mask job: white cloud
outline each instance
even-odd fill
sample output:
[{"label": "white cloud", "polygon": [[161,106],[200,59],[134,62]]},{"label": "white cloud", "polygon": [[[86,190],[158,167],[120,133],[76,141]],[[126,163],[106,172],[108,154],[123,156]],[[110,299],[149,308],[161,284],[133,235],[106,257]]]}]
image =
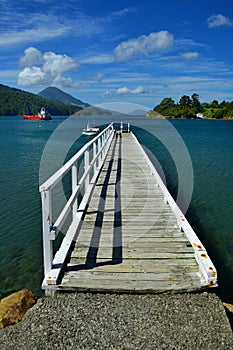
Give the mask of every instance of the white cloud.
[{"label": "white cloud", "polygon": [[118,45],[114,50],[115,56],[118,61],[125,61],[136,55],[142,54],[145,55],[149,53],[154,51],[158,51],[166,49],[173,45],[173,35],[167,31],[161,31],[159,32],[151,33],[147,36],[143,35],[136,38],[125,41]]},{"label": "white cloud", "polygon": [[233,25],[233,21],[227,17],[221,14],[217,14],[219,15],[214,15],[210,16],[207,20],[208,26],[210,28],[221,26],[228,25],[226,26],[231,26]]},{"label": "white cloud", "polygon": [[118,88],[116,92],[118,95],[129,94],[141,94],[145,93],[145,89],[141,86],[136,87],[136,88],[131,90],[128,88],[124,86],[125,87]]},{"label": "white cloud", "polygon": [[79,63],[70,57],[66,55],[57,54],[53,52],[48,52],[42,53],[34,47],[30,47],[25,50],[25,55],[20,59],[20,63],[25,66],[23,70],[19,73],[18,78],[18,84],[22,86],[26,86],[37,85],[74,86],[76,83],[69,77],[64,77],[63,73],[77,69],[79,67]]},{"label": "white cloud", "polygon": [[0,41],[0,45],[3,46],[16,45],[29,42],[37,42],[46,40],[61,36],[65,34],[67,30],[65,27],[53,28],[52,29],[50,25],[50,29],[46,28],[41,28],[27,29],[23,31],[16,31],[18,32],[13,31],[6,33],[1,34]]},{"label": "white cloud", "polygon": [[187,52],[180,55],[186,60],[190,60],[197,59],[199,57],[199,53],[197,52]]},{"label": "white cloud", "polygon": [[[70,11],[65,11],[59,15],[57,14],[53,5],[51,11],[47,10],[42,13],[41,8],[35,5],[35,11],[32,12],[26,1],[17,2],[13,6],[13,1],[7,1],[8,9],[1,9],[1,24],[4,29],[1,33],[0,40],[0,46],[14,46],[27,43],[32,43],[50,40],[57,38],[62,38],[70,36],[75,37],[87,37],[93,35],[105,33],[105,18],[99,17],[87,16],[81,12],[78,6],[72,6],[72,15]],[[45,4],[49,6],[48,0]],[[66,6],[64,2],[63,7]]]},{"label": "white cloud", "polygon": [[102,93],[102,97],[112,97],[114,95],[113,91],[107,90],[106,90]]},{"label": "white cloud", "polygon": [[92,57],[91,57],[81,60],[81,63],[90,64],[101,64],[112,63],[114,60],[113,56],[107,54],[104,54],[100,55],[96,55]]},{"label": "white cloud", "polygon": [[116,90],[115,91],[111,90],[107,90],[102,93],[102,97],[111,97],[115,95],[122,95],[139,94],[144,94],[145,92],[145,91],[144,87],[140,86],[139,86],[134,89],[131,89],[131,91],[128,87],[124,86],[124,87],[119,88]]},{"label": "white cloud", "polygon": [[18,78],[18,85],[22,86],[41,85],[45,84],[46,83],[46,79],[45,74],[40,67],[36,67],[34,66],[32,67],[26,67],[19,73]]},{"label": "white cloud", "polygon": [[108,17],[111,19],[109,20],[117,18],[121,18],[131,13],[138,12],[138,8],[136,7],[128,7],[130,8],[125,8],[121,10],[111,13],[110,14]]},{"label": "white cloud", "polygon": [[145,89],[141,86],[138,87],[132,90],[131,91],[132,94],[141,94],[145,93]]},{"label": "white cloud", "polygon": [[129,94],[131,91],[126,87],[120,87],[122,88],[118,88],[116,92],[118,95]]},{"label": "white cloud", "polygon": [[77,61],[66,55],[55,54],[54,52],[45,52],[43,56],[44,62],[43,67],[42,67],[45,72],[52,75],[52,76],[56,76],[61,73],[68,71],[74,70],[74,69],[78,68],[79,65]]},{"label": "white cloud", "polygon": [[106,74],[100,73],[96,73],[98,74],[94,74],[87,77],[86,80],[96,82],[101,82],[105,75]]},{"label": "white cloud", "polygon": [[43,62],[43,57],[41,52],[35,48],[34,47],[30,47],[25,50],[25,54],[24,56],[20,58],[20,64],[23,66],[27,67],[31,67],[36,64],[39,64]]},{"label": "white cloud", "polygon": [[140,94],[144,94],[145,92],[145,90],[143,86],[138,86],[138,87],[132,90],[131,89],[131,94],[136,94],[134,95]]}]

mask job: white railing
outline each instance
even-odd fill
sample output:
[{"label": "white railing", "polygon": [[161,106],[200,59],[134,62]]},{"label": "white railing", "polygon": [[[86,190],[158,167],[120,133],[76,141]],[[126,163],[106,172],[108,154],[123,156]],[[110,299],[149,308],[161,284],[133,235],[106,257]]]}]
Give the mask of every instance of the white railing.
[{"label": "white railing", "polygon": [[[106,156],[114,134],[113,122],[99,134],[85,145],[66,163],[46,181],[41,185],[39,189],[41,193],[42,207],[43,242],[44,264],[44,280],[43,285],[52,285],[56,284],[58,280],[68,254],[72,245],[76,238],[81,222],[82,218],[97,178]],[[62,181],[68,172],[71,172],[71,177],[70,194],[64,206],[53,219],[54,213],[52,202],[53,190],[58,183]],[[70,213],[71,213],[71,222],[68,228],[60,246],[54,256],[53,249],[53,242],[57,237]],[[83,172],[79,179],[78,173],[79,171],[78,163],[83,158],[84,165]],[[78,197],[81,193],[82,197],[81,204],[78,203]]]},{"label": "white railing", "polygon": [[206,283],[210,287],[218,287],[217,280],[217,271],[206,250],[202,243],[199,239],[186,218],[171,195],[168,190],[157,171],[144,150],[137,139],[133,133],[135,140],[139,145],[150,168],[156,179],[157,184],[160,188],[164,196],[164,200],[171,208],[177,220],[178,225],[181,231],[185,233],[188,239],[194,250],[195,254],[195,258],[199,266],[199,270],[203,277]]}]

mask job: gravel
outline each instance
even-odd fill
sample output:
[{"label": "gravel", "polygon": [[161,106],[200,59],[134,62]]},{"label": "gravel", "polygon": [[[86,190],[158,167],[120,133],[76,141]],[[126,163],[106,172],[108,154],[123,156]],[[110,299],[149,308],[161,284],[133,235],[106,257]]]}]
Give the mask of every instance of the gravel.
[{"label": "gravel", "polygon": [[187,293],[181,294],[157,294],[131,295],[127,294],[75,293],[58,294],[53,297],[41,298],[26,314],[23,320],[16,325],[8,327],[0,331],[0,350],[41,350],[58,349],[77,350],[86,349],[90,350],[99,349],[113,350],[128,349],[177,350],[181,349],[220,350],[233,349],[233,337],[231,327],[220,299],[213,293],[205,293],[196,294]]}]

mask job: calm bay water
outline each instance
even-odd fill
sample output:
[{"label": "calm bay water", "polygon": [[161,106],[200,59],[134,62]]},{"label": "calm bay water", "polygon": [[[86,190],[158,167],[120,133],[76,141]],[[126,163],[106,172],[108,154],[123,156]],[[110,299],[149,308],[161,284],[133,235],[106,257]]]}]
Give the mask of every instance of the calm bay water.
[{"label": "calm bay water", "polygon": [[[46,149],[48,161],[48,170],[42,172],[45,179],[62,164],[63,157],[62,153],[68,157],[80,148],[87,140],[80,132],[85,127],[87,119],[83,117],[77,118],[54,117],[52,121],[41,122],[37,121],[26,121],[19,117],[0,117],[0,159],[1,163],[0,192],[1,203],[0,210],[0,298],[22,288],[28,288],[38,294],[42,294],[41,287],[43,276],[41,214],[40,194],[38,190],[39,184],[39,175],[41,159]],[[186,216],[206,248],[218,271],[219,281],[219,292],[221,297],[233,301],[233,180],[233,121],[181,120],[174,120],[169,123],[180,135],[186,146],[192,161],[193,171],[193,196]],[[169,189],[175,197],[177,193],[177,171],[176,164],[167,150],[166,145],[154,137],[158,130],[163,130],[164,135],[172,139],[173,133],[163,121],[140,118],[135,118],[132,122],[134,131],[144,146],[154,154],[164,171]],[[113,120],[96,116],[98,125],[103,125]],[[48,140],[52,140],[49,151],[45,147]],[[182,159],[184,168],[186,159]]]}]

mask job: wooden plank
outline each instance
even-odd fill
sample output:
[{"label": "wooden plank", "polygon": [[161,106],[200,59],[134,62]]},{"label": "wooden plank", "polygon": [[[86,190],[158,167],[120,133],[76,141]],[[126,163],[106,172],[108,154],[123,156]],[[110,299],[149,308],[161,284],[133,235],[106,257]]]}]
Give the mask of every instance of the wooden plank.
[{"label": "wooden plank", "polygon": [[[188,248],[184,249],[174,248],[161,248],[156,251],[151,251],[150,249],[146,250],[134,249],[123,249],[121,253],[123,259],[145,259],[143,260],[150,259],[172,259],[181,258],[185,259],[188,258],[192,258],[194,255],[192,250],[188,250]],[[98,249],[97,254],[96,253],[97,248],[92,247],[90,255],[93,254],[100,258],[111,259],[115,250],[110,247],[102,247]],[[87,257],[89,249],[88,247],[83,247],[73,251],[72,257]]]},{"label": "wooden plank", "polygon": [[[162,225],[160,222],[157,226],[153,226],[153,222],[152,224],[148,224],[148,222],[141,222],[134,226],[132,222],[130,222],[120,226],[122,230],[122,234],[135,234],[136,237],[140,232],[142,232],[148,236],[151,235],[162,235],[162,236],[166,235],[173,234],[174,237],[184,237],[184,235],[174,224],[170,224]],[[82,232],[90,232],[91,229],[93,231],[99,228],[101,228],[101,232],[104,233],[112,232],[114,228],[113,222],[109,221],[105,221],[99,225],[95,225],[95,221],[93,220],[91,221],[87,221],[83,224],[82,228]]]},{"label": "wooden plank", "polygon": [[[132,263],[131,265],[124,263],[116,265],[116,264],[112,265],[108,264],[100,266],[101,264],[94,265],[90,268],[91,264],[89,264],[89,271],[100,271],[105,272],[128,273],[135,272],[159,274],[162,273],[181,273],[183,274],[189,272],[197,272],[198,274],[199,269],[196,263],[188,266],[184,266],[183,263],[180,265],[174,265],[174,262],[169,265],[164,265],[166,264],[159,265],[155,263],[150,265],[148,263],[144,268],[143,265],[135,266]],[[67,269],[68,273],[72,272],[80,271],[81,275],[79,276],[83,276],[82,271],[88,268],[88,266],[85,261],[81,264],[68,264]]]},{"label": "wooden plank", "polygon": [[56,289],[61,290],[63,289],[73,291],[103,291],[110,292],[108,291],[117,292],[131,292],[129,293],[137,292],[152,293],[172,291],[173,292],[187,292],[199,290],[206,286],[201,283],[200,279],[196,278],[185,282],[181,285],[180,280],[176,281],[172,281],[168,283],[165,281],[127,281],[116,279],[118,280],[106,280],[108,279],[100,280],[96,280],[91,284],[89,279],[73,279],[69,281],[63,281],[65,282]]},{"label": "wooden plank", "polygon": [[140,241],[142,240],[138,240],[136,241],[128,244],[129,249],[130,248],[148,248],[148,247],[152,248],[156,248],[158,249],[166,247],[175,248],[179,247],[180,248],[186,248],[187,246],[184,242],[172,241],[174,242],[169,241],[163,242],[157,242],[152,240],[148,242]]},{"label": "wooden plank", "polygon": [[189,266],[197,267],[198,266],[196,261],[193,257],[185,259],[176,258],[174,259],[147,259],[143,260],[131,259],[123,259],[122,263],[117,264],[113,263],[111,259],[103,258],[99,258],[97,255],[97,259],[88,259],[88,262],[86,257],[72,257],[68,266],[73,266],[75,265],[77,269],[84,268],[89,264],[89,268],[97,268],[99,265],[102,269],[106,267],[111,268],[117,272],[121,265],[123,269],[125,266],[129,266],[129,269],[134,268],[140,268],[144,270],[150,271],[150,269],[157,269],[169,267],[175,269],[179,267],[185,270]]},{"label": "wooden plank", "polygon": [[206,283],[200,274],[193,249],[185,234],[180,231],[176,218],[171,208],[164,200],[164,195],[161,190],[154,175],[143,154],[131,135],[124,135],[120,142],[120,138],[112,143],[104,165],[96,184],[78,236],[78,240],[73,251],[64,277],[61,284],[57,286],[57,290],[122,291],[158,292],[167,291],[188,291],[201,289]]},{"label": "wooden plank", "polygon": [[[142,244],[144,243],[149,245],[150,244],[167,244],[171,243],[171,245],[176,244],[184,244],[189,246],[189,243],[185,237],[175,237],[171,235],[170,235],[162,237],[158,236],[153,236],[147,237],[149,236],[143,237],[145,236],[140,237],[136,237],[132,240],[131,244],[138,244],[136,243]],[[79,237],[79,243],[88,242],[90,242],[88,238],[92,237],[92,233],[90,233]],[[113,233],[106,233],[102,236],[105,238],[109,238],[113,236]],[[131,235],[127,235],[129,236],[123,235],[125,239],[130,238],[130,240],[133,236]]]},{"label": "wooden plank", "polygon": [[[102,281],[106,280],[111,281],[115,280],[128,281],[150,281],[167,282],[167,284],[171,283],[175,281],[179,282],[180,281],[184,282],[185,280],[189,280],[193,279],[198,278],[197,274],[194,272],[190,272],[182,273],[181,271],[163,272],[159,271],[158,273],[152,272],[119,272],[93,271],[89,270],[82,271],[80,270],[79,272],[75,271],[76,272],[70,272],[65,274],[64,281],[69,281],[73,279],[77,279],[77,280],[83,279],[90,280],[94,284],[96,280],[102,280]],[[78,280],[77,282],[78,285]]]}]

